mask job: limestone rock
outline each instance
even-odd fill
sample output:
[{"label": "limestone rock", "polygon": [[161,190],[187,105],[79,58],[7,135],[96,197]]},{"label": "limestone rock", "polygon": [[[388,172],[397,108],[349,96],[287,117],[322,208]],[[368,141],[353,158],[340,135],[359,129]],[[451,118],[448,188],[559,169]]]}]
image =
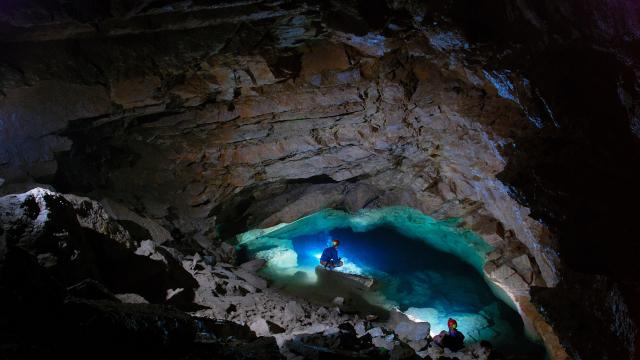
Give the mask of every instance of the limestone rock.
[{"label": "limestone rock", "polygon": [[45,265],[57,280],[69,286],[74,285],[87,278],[104,279],[104,284],[111,292],[118,293],[135,292],[156,303],[165,303],[168,289],[183,289],[180,295],[170,301],[175,304],[191,303],[196,282],[167,251],[156,247],[152,242],[145,243],[136,249],[130,239],[129,234],[104,212],[100,204],[89,199],[63,195],[43,189],[35,189],[23,194],[11,195],[0,198],[0,225],[5,229],[13,228],[20,230],[10,232],[6,240],[9,244],[23,248]]},{"label": "limestone rock", "polygon": [[367,331],[367,334],[371,335],[373,338],[382,337],[385,335],[385,334],[381,328],[380,327],[376,327]]},{"label": "limestone rock", "polygon": [[395,326],[394,331],[398,336],[401,340],[409,342],[410,341],[418,341],[423,340],[428,338],[430,334],[430,324],[427,322],[403,322]]},{"label": "limestone rock", "polygon": [[219,247],[215,249],[215,254],[217,261],[230,264],[234,263],[236,258],[235,248],[226,242],[222,242]]},{"label": "limestone rock", "polygon": [[390,359],[399,360],[415,360],[419,359],[414,350],[405,343],[400,342],[395,344],[391,351],[390,355]]},{"label": "limestone rock", "polygon": [[332,303],[338,306],[340,306],[344,304],[345,299],[342,297],[337,297],[332,300]]},{"label": "limestone rock", "polygon": [[72,204],[77,215],[77,219],[82,227],[92,229],[115,240],[128,246],[133,246],[130,234],[119,224],[111,217],[101,203],[90,199],[68,194],[63,196]]},{"label": "limestone rock", "polygon": [[259,318],[253,322],[249,325],[250,329],[255,332],[258,336],[266,336],[270,335],[270,329],[268,324],[265,319]]},{"label": "limestone rock", "polygon": [[373,337],[372,342],[374,346],[388,350],[392,350],[394,348],[394,344],[393,339],[389,339],[388,337],[384,337],[380,336],[382,337]]},{"label": "limestone rock", "polygon": [[134,232],[134,224],[146,230],[148,234],[137,231],[142,235],[137,236],[139,240],[153,240],[158,244],[173,240],[173,238],[168,230],[163,227],[156,222],[148,218],[139,215],[113,200],[108,198],[104,198],[100,202],[109,215],[116,220],[131,233]]},{"label": "limestone rock", "polygon": [[137,294],[132,293],[129,293],[125,294],[116,294],[115,297],[123,303],[140,304],[148,304],[149,302],[141,296]]},{"label": "limestone rock", "polygon": [[[130,235],[128,240],[84,200],[72,211],[58,197],[37,197],[12,210],[19,218],[1,214],[2,235],[21,260],[26,253],[68,287],[90,276],[103,276],[106,287],[119,286],[118,291],[142,291],[153,302],[170,290],[189,289],[184,270],[201,279],[199,300],[230,309],[221,292],[264,305],[256,286],[219,267],[217,276],[202,274],[214,266],[196,260],[187,270],[181,256],[141,241],[174,236],[184,250],[215,256],[219,263],[236,264],[232,246],[218,242],[246,229],[291,221],[322,208],[333,207],[356,211],[363,207],[408,205],[439,218],[461,218],[463,228],[476,230],[503,255],[490,254],[486,273],[513,295],[526,296],[530,285],[558,286],[561,276],[556,242],[544,223],[552,224],[583,264],[599,263],[597,271],[615,274],[625,283],[635,281],[637,242],[623,240],[634,234],[634,211],[600,211],[604,209],[626,209],[640,198],[637,186],[600,186],[604,184],[638,184],[637,172],[616,171],[638,163],[637,139],[640,133],[637,40],[640,36],[635,1],[573,1],[497,0],[489,7],[475,6],[474,1],[456,2],[455,6],[426,5],[419,1],[340,2],[339,6],[317,6],[312,2],[223,2],[48,1],[14,2],[0,15],[0,41],[7,50],[0,53],[0,170],[3,195],[15,185],[54,181],[73,191],[117,199],[144,219],[161,222],[160,237],[139,221],[114,219]],[[465,14],[470,10],[497,31],[482,32]],[[573,226],[585,220],[584,214],[602,214],[586,227]],[[143,273],[162,280],[163,286],[152,289]],[[463,33],[473,34],[492,46],[480,46]],[[578,342],[593,356],[589,346],[601,337]],[[590,199],[581,207],[566,199]],[[516,192],[532,209],[516,201]],[[507,251],[514,245],[524,246],[516,252]],[[586,285],[601,291],[595,281]],[[573,302],[587,310],[587,302]]]},{"label": "limestone rock", "polygon": [[240,265],[241,268],[249,272],[253,272],[254,273],[256,272],[265,266],[266,262],[265,260],[261,259],[255,259],[244,263]]},{"label": "limestone rock", "polygon": [[517,272],[512,268],[506,265],[502,265],[490,273],[490,277],[501,283],[513,293],[518,294],[526,293],[530,287]]},{"label": "limestone rock", "polygon": [[305,314],[304,310],[296,301],[290,301],[285,305],[283,319],[285,323],[287,323],[298,320],[306,315]]},{"label": "limestone rock", "polygon": [[266,280],[242,268],[239,268],[234,271],[237,276],[243,279],[256,288],[262,290],[266,289],[268,285]]},{"label": "limestone rock", "polygon": [[429,344],[429,342],[430,341],[422,339],[424,340],[412,341],[408,341],[407,344],[417,353],[421,351],[426,348]]},{"label": "limestone rock", "polygon": [[389,319],[387,322],[387,326],[392,330],[396,328],[399,324],[407,322],[412,322],[410,318],[407,315],[400,311],[396,309],[392,309],[389,313]]},{"label": "limestone rock", "polygon": [[518,273],[527,283],[531,283],[533,281],[533,277],[534,271],[528,256],[525,254],[517,257],[511,260],[515,269]]}]

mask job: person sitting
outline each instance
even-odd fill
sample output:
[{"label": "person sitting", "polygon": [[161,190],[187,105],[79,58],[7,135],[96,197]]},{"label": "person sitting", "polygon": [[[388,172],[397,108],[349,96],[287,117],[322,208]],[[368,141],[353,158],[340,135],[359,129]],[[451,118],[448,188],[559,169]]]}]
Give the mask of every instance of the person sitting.
[{"label": "person sitting", "polygon": [[326,268],[333,269],[337,267],[343,266],[343,262],[341,260],[338,255],[338,249],[340,242],[338,239],[332,239],[332,246],[325,249],[324,250],[320,258],[320,264]]},{"label": "person sitting", "polygon": [[460,350],[464,347],[464,336],[461,332],[457,330],[457,321],[449,317],[447,326],[448,324],[449,331],[441,331],[439,335],[435,336],[433,340],[435,344],[439,345],[440,347],[447,348],[454,352]]}]

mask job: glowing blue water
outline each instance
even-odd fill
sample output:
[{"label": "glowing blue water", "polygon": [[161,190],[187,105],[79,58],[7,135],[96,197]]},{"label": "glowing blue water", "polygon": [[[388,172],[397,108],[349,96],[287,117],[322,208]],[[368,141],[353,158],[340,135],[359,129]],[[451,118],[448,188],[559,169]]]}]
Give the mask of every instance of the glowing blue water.
[{"label": "glowing blue water", "polygon": [[325,210],[295,222],[270,229],[252,231],[241,235],[238,240],[256,256],[269,260],[265,275],[271,277],[292,276],[300,271],[307,272],[307,280],[314,281],[313,270],[323,249],[328,246],[332,237],[342,240],[339,252],[346,264],[342,271],[375,276],[381,283],[378,300],[388,307],[396,307],[419,320],[430,321],[433,335],[445,328],[448,317],[455,317],[469,341],[490,340],[498,350],[512,355],[516,354],[523,358],[543,358],[543,348],[529,341],[524,334],[522,321],[517,312],[496,297],[485,281],[480,270],[484,262],[484,254],[491,249],[484,241],[472,233],[458,228],[455,221],[438,222],[411,208],[389,208],[350,215],[339,211]]}]

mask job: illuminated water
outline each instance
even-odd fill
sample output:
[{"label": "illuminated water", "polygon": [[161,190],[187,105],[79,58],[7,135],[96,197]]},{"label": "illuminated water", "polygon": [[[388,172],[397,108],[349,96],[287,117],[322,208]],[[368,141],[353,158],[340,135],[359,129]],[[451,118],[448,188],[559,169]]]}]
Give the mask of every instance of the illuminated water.
[{"label": "illuminated water", "polygon": [[316,288],[313,268],[318,264],[319,255],[333,237],[342,240],[339,252],[346,264],[342,271],[373,276],[380,281],[379,291],[367,301],[389,308],[396,307],[414,318],[431,322],[433,335],[445,328],[448,317],[455,317],[468,341],[490,340],[496,349],[506,354],[535,359],[545,357],[543,348],[529,340],[524,334],[522,321],[517,312],[495,296],[479,270],[483,263],[483,255],[491,248],[471,232],[458,230],[454,222],[438,222],[410,208],[389,208],[361,213],[355,216],[332,210],[320,212],[290,224],[271,229],[248,232],[239,237],[239,241],[254,255],[268,260],[268,265],[264,272],[278,286],[293,292],[322,294],[325,290]]}]

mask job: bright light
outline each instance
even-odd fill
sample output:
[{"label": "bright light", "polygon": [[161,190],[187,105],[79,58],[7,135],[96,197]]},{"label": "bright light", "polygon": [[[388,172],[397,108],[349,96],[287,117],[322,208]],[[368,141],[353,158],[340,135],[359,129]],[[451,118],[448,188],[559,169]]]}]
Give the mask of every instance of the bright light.
[{"label": "bright light", "polygon": [[321,253],[317,253],[313,255],[315,258],[319,260],[321,257]]},{"label": "bright light", "polygon": [[441,321],[439,321],[439,315],[437,310],[432,308],[416,308],[412,307],[403,313],[411,320],[417,322],[425,322],[425,321],[430,323],[430,334],[432,337],[440,333],[441,330],[445,330]]}]

